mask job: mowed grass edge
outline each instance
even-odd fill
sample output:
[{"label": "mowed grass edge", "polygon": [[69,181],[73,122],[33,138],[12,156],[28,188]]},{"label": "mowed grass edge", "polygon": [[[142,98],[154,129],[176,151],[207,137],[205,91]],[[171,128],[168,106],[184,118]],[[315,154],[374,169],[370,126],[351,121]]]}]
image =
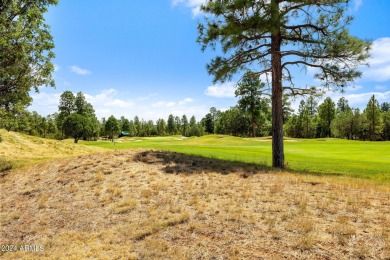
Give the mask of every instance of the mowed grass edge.
[{"label": "mowed grass edge", "polygon": [[[368,142],[338,139],[292,139],[286,138],[285,143],[285,159],[288,171],[304,174],[325,175],[347,176],[355,178],[366,179],[384,183],[390,183],[390,142]],[[117,139],[114,143],[109,141],[87,142],[81,142],[88,146],[94,146],[109,149],[150,149],[165,150],[182,153],[226,160],[253,163],[268,167],[272,166],[271,138],[243,138],[219,135],[209,135],[201,137],[183,138],[178,136],[162,137],[132,138],[125,138]]]}]

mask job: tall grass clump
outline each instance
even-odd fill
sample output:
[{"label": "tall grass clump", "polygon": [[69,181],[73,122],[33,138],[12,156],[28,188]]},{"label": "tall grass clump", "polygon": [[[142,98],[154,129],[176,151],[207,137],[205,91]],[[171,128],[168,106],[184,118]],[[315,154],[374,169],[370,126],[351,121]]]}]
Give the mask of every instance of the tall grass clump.
[{"label": "tall grass clump", "polygon": [[13,166],[10,162],[1,158],[0,159],[0,172],[5,172],[3,171],[11,170]]}]

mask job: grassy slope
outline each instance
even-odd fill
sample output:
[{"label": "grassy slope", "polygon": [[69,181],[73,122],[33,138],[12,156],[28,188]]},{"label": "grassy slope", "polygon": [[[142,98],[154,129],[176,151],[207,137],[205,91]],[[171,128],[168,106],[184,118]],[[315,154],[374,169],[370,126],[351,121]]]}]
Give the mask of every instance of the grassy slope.
[{"label": "grassy slope", "polygon": [[[382,182],[390,182],[390,142],[367,142],[332,139],[296,140],[288,139],[285,142],[285,151],[286,161],[290,170],[300,172],[317,174],[336,175],[343,175],[374,180]],[[271,140],[263,138],[241,138],[226,136],[213,135],[196,138],[183,139],[176,137],[140,138],[119,140],[114,144],[111,142],[85,142],[86,145],[102,147],[112,149],[122,149],[147,148],[167,150],[222,159],[237,161],[251,162],[268,166],[271,166]]]},{"label": "grassy slope", "polygon": [[46,162],[52,160],[93,153],[96,152],[103,151],[103,149],[96,147],[90,147],[73,143],[72,140],[67,140],[61,141],[41,138],[13,132],[8,132],[4,129],[0,129],[0,134],[3,140],[0,144],[0,159],[10,162],[15,168],[26,166],[30,166],[42,162]]}]

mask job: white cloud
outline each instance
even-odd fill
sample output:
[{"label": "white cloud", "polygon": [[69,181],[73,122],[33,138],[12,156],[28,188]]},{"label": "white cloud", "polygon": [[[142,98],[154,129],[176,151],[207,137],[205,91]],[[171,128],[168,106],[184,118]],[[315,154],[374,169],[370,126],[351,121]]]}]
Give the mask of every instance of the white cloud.
[{"label": "white cloud", "polygon": [[152,104],[152,107],[158,108],[165,107],[173,107],[178,105],[179,106],[184,106],[188,104],[193,102],[193,99],[191,98],[186,98],[178,102],[168,101],[159,101]]},{"label": "white cloud", "polygon": [[160,102],[156,102],[152,104],[152,107],[161,107],[166,106],[167,102],[165,101],[158,101]]},{"label": "white cloud", "polygon": [[380,38],[374,41],[372,45],[371,56],[368,60],[370,67],[363,67],[362,70],[363,73],[362,80],[373,81],[378,82],[382,82],[390,80],[390,37],[385,38]]},{"label": "white cloud", "polygon": [[119,108],[121,109],[126,108],[131,108],[135,105],[132,101],[124,100],[116,98],[115,97],[118,93],[118,91],[114,89],[104,89],[106,90],[102,90],[102,92],[94,96],[92,95],[85,94],[87,101],[91,103],[94,106],[106,107]]},{"label": "white cloud", "polygon": [[153,93],[151,94],[150,94],[146,96],[138,97],[137,100],[142,101],[144,101],[150,99],[150,98],[158,95],[158,93]]},{"label": "white cloud", "polygon": [[201,10],[200,9],[201,5],[206,3],[206,0],[171,0],[171,4],[174,6],[178,5],[182,5],[188,8],[191,8],[193,16],[197,16],[201,14]]},{"label": "white cloud", "polygon": [[379,85],[375,86],[375,89],[378,90],[386,90],[387,88],[387,87],[382,85]]},{"label": "white cloud", "polygon": [[54,106],[58,107],[60,96],[60,94],[54,93],[56,94],[51,94],[44,92],[40,91],[42,92],[30,94],[33,99],[35,104],[42,106]]},{"label": "white cloud", "polygon": [[350,92],[356,91],[362,89],[363,89],[363,87],[359,85],[355,85],[353,86],[349,86],[344,89],[345,91]]},{"label": "white cloud", "polygon": [[355,11],[356,11],[360,8],[363,3],[363,0],[355,0],[354,3],[354,8],[353,6],[354,10]]},{"label": "white cloud", "polygon": [[373,95],[375,95],[375,97],[378,101],[380,104],[384,102],[389,102],[390,98],[390,91],[384,92],[376,92],[371,92],[362,93],[354,94],[350,94],[332,93],[330,96],[334,102],[337,102],[339,98],[344,97],[348,100],[349,105],[352,107],[359,108],[362,110],[364,109],[372,96]]},{"label": "white cloud", "polygon": [[374,41],[372,45],[372,48],[371,53],[372,57],[369,59],[369,63],[372,65],[390,64],[390,40],[389,36],[384,38],[380,38]]},{"label": "white cloud", "polygon": [[86,69],[83,69],[75,65],[71,66],[70,67],[71,71],[79,75],[88,75],[92,73],[92,72]]},{"label": "white cloud", "polygon": [[54,72],[55,72],[59,71],[61,67],[56,64],[54,64]]},{"label": "white cloud", "polygon": [[30,111],[36,111],[41,115],[46,116],[46,115],[54,113],[58,111],[58,107],[60,98],[60,94],[56,93],[52,94],[41,91],[39,93],[31,92],[30,95],[31,96],[33,100],[32,105],[28,107],[29,112]]},{"label": "white cloud", "polygon": [[390,64],[384,67],[371,68],[363,72],[364,74],[363,79],[370,80],[377,82],[384,82],[390,80]]},{"label": "white cloud", "polygon": [[205,89],[205,93],[207,96],[218,97],[220,98],[225,97],[235,97],[235,86],[233,83],[229,82],[221,85],[216,85],[207,87],[206,91]]},{"label": "white cloud", "polygon": [[185,99],[179,102],[178,104],[181,105],[185,105],[189,103],[192,103],[193,101],[193,99],[191,98],[185,98]]},{"label": "white cloud", "polygon": [[172,107],[176,105],[176,103],[174,102],[168,102],[166,105],[166,107]]}]

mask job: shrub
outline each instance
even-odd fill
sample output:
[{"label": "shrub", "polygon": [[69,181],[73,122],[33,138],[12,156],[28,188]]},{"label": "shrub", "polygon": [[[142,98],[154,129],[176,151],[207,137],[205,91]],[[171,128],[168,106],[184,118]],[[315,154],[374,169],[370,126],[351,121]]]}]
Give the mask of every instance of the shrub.
[{"label": "shrub", "polygon": [[13,166],[12,165],[10,162],[0,158],[0,172],[2,172],[12,169]]}]

